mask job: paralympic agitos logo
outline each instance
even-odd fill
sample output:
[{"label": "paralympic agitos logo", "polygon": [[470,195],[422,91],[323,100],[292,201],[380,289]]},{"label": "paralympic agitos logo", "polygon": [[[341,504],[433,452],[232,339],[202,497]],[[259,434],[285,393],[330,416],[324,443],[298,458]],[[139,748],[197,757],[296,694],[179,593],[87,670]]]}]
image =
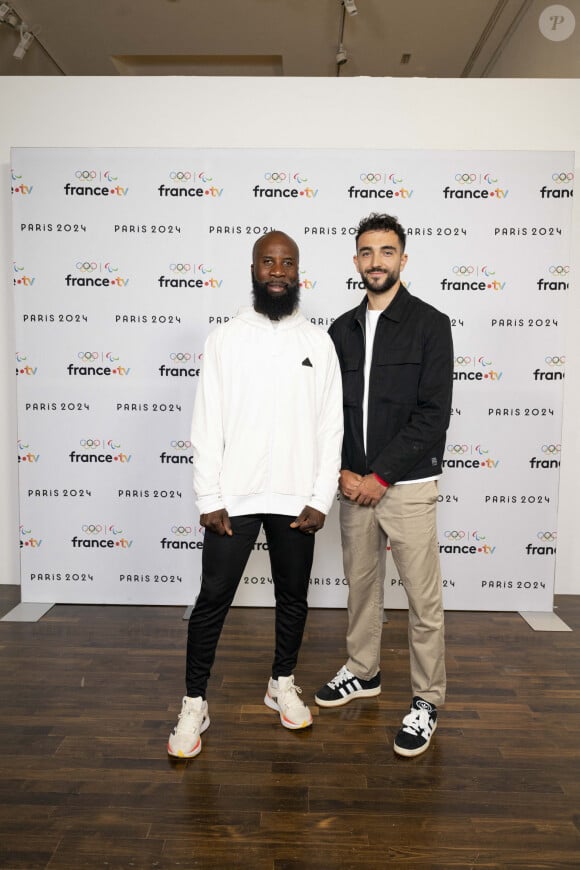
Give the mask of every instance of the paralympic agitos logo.
[{"label": "paralympic agitos logo", "polygon": [[405,181],[402,175],[398,172],[378,171],[364,171],[359,173],[357,185],[351,184],[347,189],[348,199],[376,199],[389,200],[394,199],[405,200],[411,198],[414,191]]}]

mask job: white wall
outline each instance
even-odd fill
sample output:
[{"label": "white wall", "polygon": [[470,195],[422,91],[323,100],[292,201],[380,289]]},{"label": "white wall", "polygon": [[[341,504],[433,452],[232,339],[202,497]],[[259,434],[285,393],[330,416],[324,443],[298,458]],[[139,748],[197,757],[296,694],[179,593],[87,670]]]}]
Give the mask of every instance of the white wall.
[{"label": "white wall", "polygon": [[[10,230],[10,146],[312,147],[573,150],[580,154],[580,80],[484,80],[211,78],[21,78],[9,77],[0,93],[0,192],[0,252],[5,293],[0,298],[0,399],[5,412],[0,418],[0,479],[5,483],[0,493],[0,552],[4,553],[0,583],[19,583],[16,471],[16,426]],[[580,300],[571,291],[569,303],[567,358],[562,452],[556,592],[580,594],[580,538],[575,529],[576,493],[580,487],[580,354],[575,325],[580,322]],[[580,209],[575,205],[573,266],[580,264]]]}]

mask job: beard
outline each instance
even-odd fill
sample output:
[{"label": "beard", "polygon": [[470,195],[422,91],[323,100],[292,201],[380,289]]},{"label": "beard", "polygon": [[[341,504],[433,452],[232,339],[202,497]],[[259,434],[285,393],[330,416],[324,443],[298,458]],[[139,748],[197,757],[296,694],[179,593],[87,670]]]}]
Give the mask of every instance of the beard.
[{"label": "beard", "polygon": [[361,279],[366,290],[374,294],[379,295],[388,291],[400,280],[400,270],[395,271],[391,273],[387,272],[384,273],[384,280],[378,284],[372,284],[364,273],[361,274]]},{"label": "beard", "polygon": [[286,284],[286,292],[274,295],[268,291],[268,285],[252,278],[254,310],[266,316],[271,320],[279,320],[284,317],[291,315],[297,309],[299,302],[300,292],[298,283],[294,284]]}]

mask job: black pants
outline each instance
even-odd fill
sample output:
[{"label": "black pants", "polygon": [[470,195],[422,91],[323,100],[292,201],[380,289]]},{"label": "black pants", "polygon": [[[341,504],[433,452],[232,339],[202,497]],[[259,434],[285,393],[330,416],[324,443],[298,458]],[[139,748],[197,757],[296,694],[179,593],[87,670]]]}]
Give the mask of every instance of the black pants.
[{"label": "black pants", "polygon": [[204,697],[223,624],[262,524],[268,544],[276,602],[275,651],[272,669],[272,678],[291,675],[296,665],[307,615],[307,596],[314,549],[314,535],[305,534],[289,526],[295,517],[275,514],[254,514],[230,517],[233,536],[221,536],[206,529],[202,557],[202,579],[200,593],[189,620],[186,671],[186,688],[188,697]]}]

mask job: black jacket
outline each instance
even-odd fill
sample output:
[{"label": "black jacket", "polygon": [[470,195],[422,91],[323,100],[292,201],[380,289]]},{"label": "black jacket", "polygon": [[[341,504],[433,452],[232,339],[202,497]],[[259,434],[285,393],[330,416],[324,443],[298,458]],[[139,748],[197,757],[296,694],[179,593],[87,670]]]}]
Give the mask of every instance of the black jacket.
[{"label": "black jacket", "polygon": [[340,316],[329,328],[341,364],[345,429],[342,454],[342,467],[362,475],[374,472],[389,484],[441,474],[446,432],[450,417],[454,358],[449,317],[411,294],[401,284],[392,302],[379,316],[375,336],[369,386],[369,404],[366,455],[363,438],[363,409],[366,307],[366,297],[358,307]]}]

